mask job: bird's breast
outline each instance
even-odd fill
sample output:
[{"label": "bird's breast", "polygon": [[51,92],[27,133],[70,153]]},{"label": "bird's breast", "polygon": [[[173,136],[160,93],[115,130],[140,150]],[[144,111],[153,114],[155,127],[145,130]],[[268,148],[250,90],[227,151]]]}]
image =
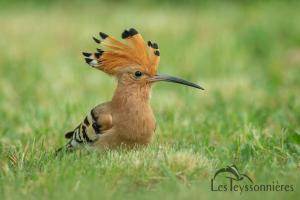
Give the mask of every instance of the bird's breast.
[{"label": "bird's breast", "polygon": [[113,122],[116,132],[124,141],[124,143],[128,142],[132,143],[141,144],[148,144],[150,141],[155,129],[155,118],[151,109],[150,105],[146,104],[138,105],[132,105],[127,107],[123,106],[122,109],[117,110],[113,115]]}]

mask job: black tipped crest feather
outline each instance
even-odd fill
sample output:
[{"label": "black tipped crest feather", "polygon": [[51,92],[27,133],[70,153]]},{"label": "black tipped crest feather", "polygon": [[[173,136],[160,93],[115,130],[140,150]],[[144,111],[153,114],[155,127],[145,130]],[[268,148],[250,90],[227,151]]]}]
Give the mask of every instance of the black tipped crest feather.
[{"label": "black tipped crest feather", "polygon": [[152,46],[153,47],[151,48],[158,49],[158,47],[157,43],[153,43]]},{"label": "black tipped crest feather", "polygon": [[157,43],[153,43],[150,41],[147,42],[147,43],[149,47],[153,48],[154,49],[158,49],[159,48]]},{"label": "black tipped crest feather", "polygon": [[97,59],[99,59],[101,55],[101,53],[96,53],[94,54]]},{"label": "black tipped crest feather", "polygon": [[102,32],[99,32],[99,34],[102,39],[105,39],[109,36],[108,35]]},{"label": "black tipped crest feather", "polygon": [[100,53],[102,54],[104,51],[98,48],[96,50]]},{"label": "black tipped crest feather", "polygon": [[130,32],[126,30],[124,30],[122,34],[122,39],[126,39],[127,38],[130,36]]},{"label": "black tipped crest feather", "polygon": [[138,32],[136,29],[132,28],[130,28],[129,31],[130,35],[133,36],[139,33]]},{"label": "black tipped crest feather", "polygon": [[91,53],[83,52],[81,53],[86,57],[90,57],[92,54]]},{"label": "black tipped crest feather", "polygon": [[93,40],[97,43],[100,44],[102,42],[100,40],[94,37],[93,36]]},{"label": "black tipped crest feather", "polygon": [[122,34],[122,39],[127,39],[125,38],[131,37],[139,33],[138,32],[136,29],[132,28],[128,29],[130,30],[124,30]]},{"label": "black tipped crest feather", "polygon": [[88,63],[88,64],[93,61],[93,59],[87,58],[85,58],[86,63]]}]

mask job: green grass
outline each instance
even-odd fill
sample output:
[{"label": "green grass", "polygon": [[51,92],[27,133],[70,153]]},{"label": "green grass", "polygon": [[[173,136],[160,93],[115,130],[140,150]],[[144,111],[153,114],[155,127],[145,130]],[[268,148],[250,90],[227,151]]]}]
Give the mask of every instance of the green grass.
[{"label": "green grass", "polygon": [[[210,3],[190,5],[154,4],[96,3],[58,3],[42,5],[32,3],[9,5],[3,2],[0,9],[0,199],[138,199],[177,199],[238,198],[295,199],[300,195],[300,48],[300,26],[299,3],[291,2],[285,4],[268,1],[264,3]],[[99,71],[87,67],[81,56],[81,51],[95,49],[96,45],[90,37],[102,31],[119,37],[124,28],[137,28],[145,38],[157,41],[161,50],[161,62],[159,71],[192,80],[207,88],[204,92],[176,85],[161,83],[154,86],[151,102],[157,119],[158,127],[152,144],[146,148],[129,151],[119,150],[102,153],[83,151],[59,157],[53,157],[53,151],[65,143],[64,133],[75,127],[92,107],[111,98],[116,82]],[[295,192],[210,192],[210,181],[216,170],[234,163],[258,184],[277,182],[283,184],[294,184]]]}]

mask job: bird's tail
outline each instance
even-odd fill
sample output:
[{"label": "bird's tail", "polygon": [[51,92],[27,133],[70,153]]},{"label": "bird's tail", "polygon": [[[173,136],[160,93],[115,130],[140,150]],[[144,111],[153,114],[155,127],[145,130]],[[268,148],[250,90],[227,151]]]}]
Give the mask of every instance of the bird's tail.
[{"label": "bird's tail", "polygon": [[82,143],[84,142],[80,140],[78,140],[78,137],[77,139],[80,129],[79,131],[79,127],[78,127],[73,131],[68,132],[65,134],[65,138],[70,140],[69,141],[67,144],[60,148],[56,150],[55,154],[57,155],[58,154],[61,152],[71,152],[78,148],[81,144]]},{"label": "bird's tail", "polygon": [[55,155],[57,156],[59,154],[63,152],[72,152],[75,148],[71,146],[70,142],[69,141],[67,144],[59,148],[55,151]]}]

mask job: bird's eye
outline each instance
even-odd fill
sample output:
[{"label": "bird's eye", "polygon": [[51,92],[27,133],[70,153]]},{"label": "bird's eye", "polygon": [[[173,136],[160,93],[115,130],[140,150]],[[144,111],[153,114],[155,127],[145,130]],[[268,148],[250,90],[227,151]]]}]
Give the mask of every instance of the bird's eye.
[{"label": "bird's eye", "polygon": [[135,73],[135,77],[139,78],[140,77],[144,74],[140,71],[136,71]]}]

